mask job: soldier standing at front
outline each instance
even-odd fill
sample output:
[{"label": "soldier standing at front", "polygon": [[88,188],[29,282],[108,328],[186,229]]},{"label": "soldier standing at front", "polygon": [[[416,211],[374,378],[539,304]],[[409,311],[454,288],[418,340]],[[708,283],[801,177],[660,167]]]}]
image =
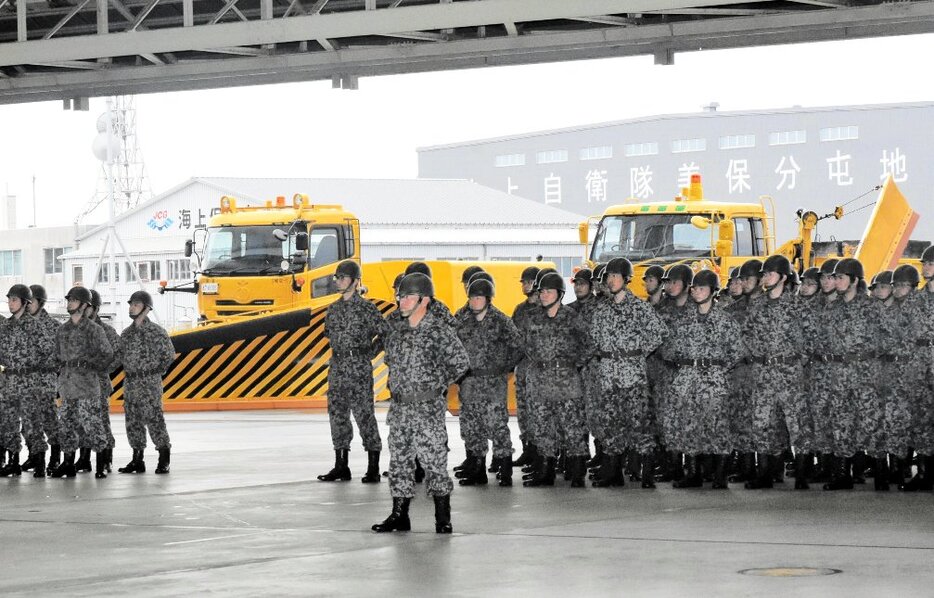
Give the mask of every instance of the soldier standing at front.
[{"label": "soldier standing at front", "polygon": [[[107,440],[107,446],[105,450],[105,468],[108,473],[112,470],[112,455],[115,444],[115,439],[113,435],[110,420],[110,398],[113,392],[110,374],[119,369],[119,362],[116,357],[119,351],[119,335],[113,327],[103,322],[99,316],[102,301],[100,293],[94,289],[90,289],[92,302],[87,311],[86,316],[103,328],[112,347],[115,355],[115,359],[104,369],[98,372],[101,391],[101,416]],[[85,448],[81,448],[81,462],[85,461]],[[76,470],[82,472],[82,466],[76,463]],[[88,455],[86,466],[90,472],[90,463]]]},{"label": "soldier standing at front", "polygon": [[33,341],[40,353],[37,384],[35,390],[35,405],[41,415],[36,422],[42,429],[50,446],[49,460],[45,470],[50,473],[58,467],[61,458],[60,429],[57,399],[58,395],[57,380],[60,369],[56,349],[56,335],[60,324],[48,314],[44,308],[47,298],[46,290],[41,285],[30,285],[33,301],[28,305],[29,312],[39,324],[39,331]]},{"label": "soldier standing at front", "polygon": [[383,321],[380,312],[372,302],[362,297],[358,291],[362,274],[359,264],[351,260],[346,260],[338,264],[334,277],[337,290],[341,297],[328,307],[325,319],[325,336],[329,338],[332,354],[328,377],[328,412],[336,464],[327,474],[319,475],[318,480],[327,482],[351,479],[348,457],[353,434],[351,415],[355,419],[368,457],[368,467],[362,483],[378,483],[380,479],[379,463],[381,448],[381,441],[374,411],[373,368],[371,362],[376,352],[374,343]]},{"label": "soldier standing at front", "polygon": [[76,476],[75,452],[82,445],[90,448],[96,452],[96,478],[106,478],[104,452],[107,442],[100,415],[100,386],[97,373],[109,364],[113,358],[113,350],[102,328],[83,315],[91,300],[90,292],[84,287],[73,287],[65,297],[70,318],[58,329],[56,337],[56,350],[62,369],[59,378],[59,392],[62,398],[61,415],[61,445],[65,454],[63,462],[50,476],[58,478]]},{"label": "soldier standing at front", "polygon": [[[523,467],[531,465],[537,458],[537,450],[535,441],[532,435],[532,427],[530,421],[529,401],[526,382],[528,366],[528,360],[524,359],[515,367],[515,387],[517,420],[522,451],[519,457],[513,462],[516,467]],[[521,335],[525,330],[531,316],[538,313],[538,294],[534,287],[535,281],[541,269],[530,265],[521,272],[520,283],[526,299],[515,307],[512,316],[513,322]]]},{"label": "soldier standing at front", "polygon": [[129,316],[132,322],[120,335],[120,360],[125,372],[124,395],[125,424],[128,442],[133,450],[132,460],[124,467],[119,469],[119,473],[145,473],[144,455],[147,428],[159,455],[155,474],[168,474],[170,470],[170,453],[171,445],[164,418],[162,405],[163,389],[162,377],[174,361],[175,350],[167,332],[160,326],[149,320],[148,315],[153,308],[152,297],[146,291],[136,291],[129,297]]},{"label": "soldier standing at front", "polygon": [[411,273],[403,278],[398,289],[400,319],[384,324],[382,334],[389,374],[388,384],[391,394],[391,403],[388,415],[390,456],[389,483],[393,504],[392,512],[383,522],[372,525],[375,532],[408,531],[411,527],[408,511],[410,502],[415,493],[415,462],[416,456],[425,470],[427,491],[434,499],[436,533],[451,533],[450,499],[453,483],[447,472],[447,433],[445,425],[446,401],[444,393],[449,386],[467,372],[470,362],[466,351],[454,332],[439,316],[429,311],[429,305],[434,299],[434,288],[430,278],[421,273]]}]

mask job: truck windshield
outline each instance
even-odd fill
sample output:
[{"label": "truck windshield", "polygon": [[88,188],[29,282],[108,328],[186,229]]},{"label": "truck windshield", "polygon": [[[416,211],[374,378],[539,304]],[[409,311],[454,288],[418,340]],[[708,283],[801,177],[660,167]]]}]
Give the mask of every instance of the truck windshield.
[{"label": "truck windshield", "polygon": [[591,260],[598,262],[604,262],[616,257],[624,257],[634,262],[663,258],[664,262],[707,255],[711,252],[711,231],[697,228],[690,223],[691,214],[657,214],[607,216],[600,223],[591,253]]},{"label": "truck windshield", "polygon": [[208,229],[208,234],[203,272],[215,275],[224,275],[239,274],[248,275],[279,274],[281,261],[288,257],[294,249],[294,235],[287,242],[279,241],[272,233],[277,228],[285,230],[282,226],[267,225],[269,226],[239,226],[213,227]]}]

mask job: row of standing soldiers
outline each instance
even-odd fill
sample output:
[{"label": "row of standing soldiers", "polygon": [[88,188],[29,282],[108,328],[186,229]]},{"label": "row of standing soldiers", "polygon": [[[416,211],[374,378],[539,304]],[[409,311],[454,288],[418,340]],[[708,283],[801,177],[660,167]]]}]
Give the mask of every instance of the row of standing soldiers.
[{"label": "row of standing soldiers", "polygon": [[[174,360],[175,351],[166,331],[147,317],[153,306],[151,296],[143,290],[133,293],[128,300],[131,325],[120,334],[100,319],[101,295],[93,289],[73,287],[66,296],[68,319],[61,324],[45,310],[46,292],[42,286],[17,284],[12,286],[7,295],[10,317],[0,322],[0,448],[3,458],[0,477],[19,477],[23,471],[33,471],[34,477],[73,478],[79,472],[91,472],[91,451],[95,452],[95,478],[105,478],[110,469],[115,441],[110,425],[111,373],[122,367],[125,375],[124,400],[126,431],[134,456],[121,473],[145,473],[144,453],[147,428],[160,456],[155,473],[169,473],[171,447],[162,412],[162,376]],[[30,453],[27,460],[19,462],[23,440]]]}]

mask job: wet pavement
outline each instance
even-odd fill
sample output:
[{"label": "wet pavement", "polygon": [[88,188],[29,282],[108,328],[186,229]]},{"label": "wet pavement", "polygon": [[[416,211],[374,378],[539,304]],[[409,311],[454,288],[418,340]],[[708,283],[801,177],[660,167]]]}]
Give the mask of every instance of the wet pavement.
[{"label": "wet pavement", "polygon": [[[390,513],[388,483],[360,484],[367,457],[356,438],[350,459],[353,481],[327,484],[314,479],[333,464],[326,413],[295,411],[167,413],[174,448],[171,475],[155,476],[156,453],[148,448],[146,475],[111,474],[105,481],[84,473],[72,480],[17,478],[0,480],[0,595],[108,596],[255,595],[278,596],[566,596],[571,593],[593,596],[902,596],[934,596],[934,494],[873,493],[871,483],[850,492],[792,491],[793,482],[761,491],[657,488],[572,489],[563,481],[553,488],[456,487],[452,500],[453,536],[434,534],[432,501],[421,494],[412,502],[412,532],[376,535],[369,528]],[[114,415],[115,469],[130,460],[121,415]],[[456,417],[448,417],[450,467],[464,459]],[[749,575],[750,569],[771,569],[763,575]],[[384,411],[378,413],[385,444]],[[383,470],[388,467],[388,452],[383,452]]]}]

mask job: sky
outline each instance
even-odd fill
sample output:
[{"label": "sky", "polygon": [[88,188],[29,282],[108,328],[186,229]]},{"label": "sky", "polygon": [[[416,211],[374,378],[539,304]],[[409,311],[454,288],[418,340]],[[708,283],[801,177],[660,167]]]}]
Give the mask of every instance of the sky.
[{"label": "sky", "polygon": [[[650,56],[362,78],[358,90],[332,89],[329,81],[136,96],[137,132],[152,191],[157,195],[194,176],[416,178],[418,147],[660,114],[697,112],[712,101],[719,102],[721,111],[903,102],[934,100],[934,80],[917,61],[933,54],[934,34],[675,54],[675,65],[657,67]],[[8,194],[17,195],[18,227],[32,225],[35,199],[35,221],[38,226],[71,225],[95,195],[102,167],[91,151],[98,117],[106,110],[106,98],[91,98],[89,112],[64,111],[61,101],[0,106],[0,128],[6,141],[0,145],[0,182]],[[85,223],[106,220],[106,210],[97,210]]]}]

